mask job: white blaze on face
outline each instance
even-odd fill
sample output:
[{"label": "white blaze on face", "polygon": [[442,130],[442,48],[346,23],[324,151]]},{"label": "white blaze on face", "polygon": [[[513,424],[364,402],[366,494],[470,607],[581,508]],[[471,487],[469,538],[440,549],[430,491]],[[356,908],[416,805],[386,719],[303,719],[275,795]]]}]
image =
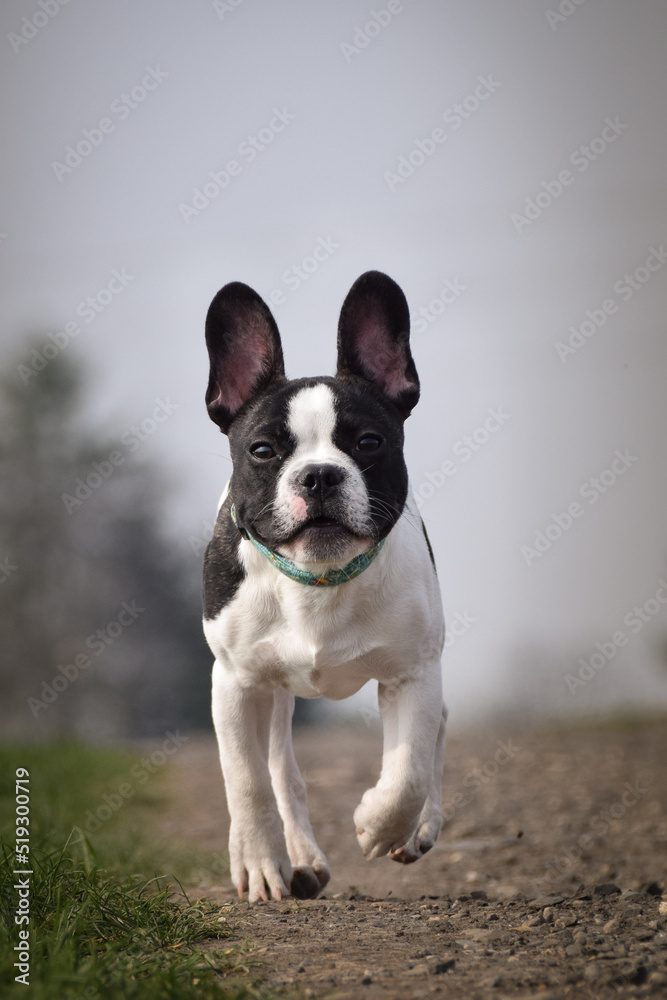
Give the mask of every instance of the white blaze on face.
[{"label": "white blaze on face", "polygon": [[344,476],[340,486],[340,495],[346,510],[346,527],[365,535],[369,527],[369,507],[367,490],[362,475],[353,460],[334,443],[336,416],[334,396],[330,387],[323,383],[299,390],[290,401],[288,414],[287,427],[296,444],[294,452],[286,462],[279,478],[277,493],[277,514],[283,527],[296,531],[307,518],[307,504],[298,483],[304,467],[314,463],[336,466]]},{"label": "white blaze on face", "polygon": [[288,416],[288,428],[297,443],[294,458],[304,454],[308,462],[320,460],[328,462],[334,460],[337,455],[347,458],[334,444],[333,439],[336,421],[336,415],[333,394],[329,386],[322,384],[302,389],[290,400]]}]

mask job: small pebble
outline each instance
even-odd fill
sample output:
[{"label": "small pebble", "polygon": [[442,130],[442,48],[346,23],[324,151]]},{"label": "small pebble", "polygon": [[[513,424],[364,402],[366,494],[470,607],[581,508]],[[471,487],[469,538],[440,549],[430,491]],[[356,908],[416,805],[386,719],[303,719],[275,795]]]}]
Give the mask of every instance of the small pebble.
[{"label": "small pebble", "polygon": [[595,894],[604,896],[618,894],[622,891],[619,886],[612,882],[607,882],[596,885],[594,891]]},{"label": "small pebble", "polygon": [[557,905],[564,901],[564,897],[556,895],[544,895],[536,898],[529,903],[530,907],[534,909],[541,909],[545,907]]},{"label": "small pebble", "polygon": [[595,982],[599,979],[601,971],[599,965],[594,962],[590,962],[585,967],[583,973],[584,979],[589,982]]},{"label": "small pebble", "polygon": [[564,911],[556,920],[554,926],[559,929],[566,927],[574,926],[578,921],[578,917],[570,911]]},{"label": "small pebble", "polygon": [[455,958],[449,958],[451,959],[441,960],[436,963],[433,969],[433,974],[442,974],[446,972],[455,968]]},{"label": "small pebble", "polygon": [[663,891],[661,885],[654,881],[650,881],[652,882],[645,883],[640,887],[640,891],[647,894],[655,896],[661,896]]}]

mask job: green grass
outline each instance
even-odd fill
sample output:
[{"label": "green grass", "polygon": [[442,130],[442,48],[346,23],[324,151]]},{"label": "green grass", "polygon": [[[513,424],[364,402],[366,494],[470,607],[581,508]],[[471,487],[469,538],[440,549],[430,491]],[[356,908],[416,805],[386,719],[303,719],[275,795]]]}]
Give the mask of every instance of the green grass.
[{"label": "green grass", "polygon": [[[41,747],[0,747],[0,992],[4,1000],[28,996],[33,1000],[104,1000],[121,997],[131,1000],[214,1000],[268,997],[244,962],[244,948],[226,941],[231,925],[218,922],[220,907],[208,901],[191,902],[183,892],[177,878],[189,873],[194,858],[160,843],[155,837],[154,817],[161,804],[161,773],[142,783],[136,758],[126,752],[64,744]],[[20,766],[30,772],[30,924],[30,972],[30,988],[15,982],[18,936],[15,916],[18,903],[15,846],[15,773]],[[200,871],[208,866],[219,874],[221,858],[198,853],[194,861]]]}]

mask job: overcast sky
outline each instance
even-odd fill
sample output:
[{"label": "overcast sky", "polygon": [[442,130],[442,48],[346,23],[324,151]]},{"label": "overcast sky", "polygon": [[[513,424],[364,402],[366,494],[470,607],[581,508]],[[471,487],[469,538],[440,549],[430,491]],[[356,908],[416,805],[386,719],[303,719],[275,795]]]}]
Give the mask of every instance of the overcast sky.
[{"label": "overcast sky", "polygon": [[283,336],[288,375],[332,373],[338,310],[351,283],[367,268],[385,270],[403,286],[413,313],[413,352],[422,383],[422,400],[406,426],[409,468],[436,554],[451,637],[445,660],[445,695],[456,718],[516,704],[534,694],[548,704],[579,708],[616,702],[667,700],[667,680],[659,675],[657,646],[667,633],[666,463],[667,143],[667,7],[663,0],[532,0],[401,0],[267,3],[260,0],[5,2],[0,9],[4,127],[0,213],[3,337],[10,347],[36,331],[90,364],[92,376],[90,417],[118,437],[167,399],[172,412],[141,446],[170,465],[175,489],[164,501],[175,536],[202,535],[228,474],[227,445],[203,407],[207,362],[203,338],[204,313],[217,289],[230,280],[246,281],[271,303]]}]

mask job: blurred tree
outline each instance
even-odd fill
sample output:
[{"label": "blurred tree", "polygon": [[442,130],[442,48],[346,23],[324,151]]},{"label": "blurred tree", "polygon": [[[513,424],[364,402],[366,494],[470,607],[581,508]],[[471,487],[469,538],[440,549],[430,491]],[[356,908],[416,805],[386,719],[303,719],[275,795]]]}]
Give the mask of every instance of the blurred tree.
[{"label": "blurred tree", "polygon": [[71,357],[62,351],[37,373],[27,362],[32,348],[5,368],[0,380],[0,723],[6,736],[76,735],[97,738],[125,735],[159,735],[171,727],[208,725],[210,659],[200,629],[200,561],[164,533],[161,523],[161,499],[165,490],[164,476],[151,461],[138,459],[115,441],[104,441],[89,430],[82,406],[84,373]]}]

